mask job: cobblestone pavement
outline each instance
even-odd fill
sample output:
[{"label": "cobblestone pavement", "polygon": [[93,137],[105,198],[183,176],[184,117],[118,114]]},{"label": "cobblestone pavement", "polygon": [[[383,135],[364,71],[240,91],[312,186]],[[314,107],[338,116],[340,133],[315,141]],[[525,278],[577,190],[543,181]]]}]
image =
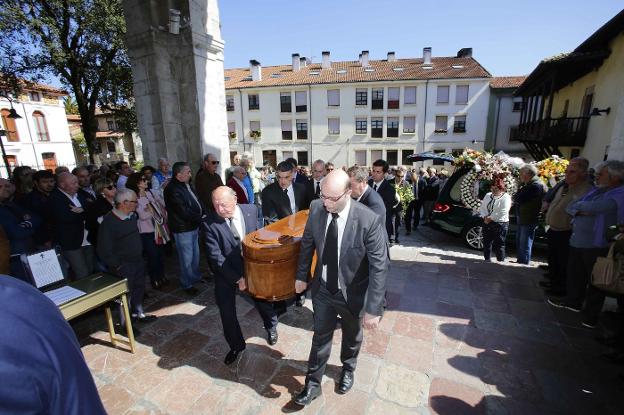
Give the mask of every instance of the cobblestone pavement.
[{"label": "cobblestone pavement", "polygon": [[[83,352],[109,414],[274,414],[294,412],[309,414],[552,414],[622,414],[620,368],[610,365],[600,356],[608,351],[593,340],[599,330],[582,329],[579,314],[549,308],[537,283],[542,273],[536,268],[483,262],[478,252],[466,250],[454,237],[422,227],[391,250],[393,260],[388,281],[388,310],[378,331],[366,331],[352,390],[346,395],[335,394],[334,387],[340,373],[339,347],[340,331],[335,332],[332,354],[323,386],[323,395],[303,410],[290,402],[302,386],[312,335],[311,300],[302,308],[292,307],[280,320],[278,345],[269,346],[257,312],[243,296],[238,299],[238,315],[248,346],[236,365],[229,367],[222,362],[227,350],[210,282],[200,285],[201,295],[190,299],[173,283],[168,292],[149,290],[148,311],[160,317],[156,322],[141,326],[136,355],[109,345],[102,312],[95,312],[72,323],[81,341]],[[168,260],[167,274],[174,278],[176,263]]]}]

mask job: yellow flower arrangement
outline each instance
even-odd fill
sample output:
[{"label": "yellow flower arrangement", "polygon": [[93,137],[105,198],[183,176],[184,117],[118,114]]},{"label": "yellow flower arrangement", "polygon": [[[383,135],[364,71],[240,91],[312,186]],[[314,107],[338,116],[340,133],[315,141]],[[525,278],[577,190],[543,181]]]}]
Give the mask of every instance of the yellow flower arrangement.
[{"label": "yellow flower arrangement", "polygon": [[555,155],[554,155],[546,159],[539,161],[535,165],[538,170],[538,176],[542,181],[545,184],[549,187],[554,186],[558,180],[560,180],[565,174],[566,169],[570,161]]}]

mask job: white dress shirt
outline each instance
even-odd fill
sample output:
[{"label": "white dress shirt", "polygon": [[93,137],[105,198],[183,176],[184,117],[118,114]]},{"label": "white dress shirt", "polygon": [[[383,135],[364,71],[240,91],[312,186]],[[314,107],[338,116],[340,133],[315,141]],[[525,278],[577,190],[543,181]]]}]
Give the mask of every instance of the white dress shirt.
[{"label": "white dress shirt", "polygon": [[296,208],[295,198],[294,191],[292,184],[287,188],[287,194],[290,201],[291,212],[294,214],[297,211]]},{"label": "white dress shirt", "polygon": [[[234,225],[240,237],[241,242],[243,241],[242,240],[245,236],[245,226],[243,217],[242,212],[238,204],[235,208],[234,214],[232,218],[232,222]],[[228,226],[229,224],[229,219],[228,221]]]},{"label": "white dress shirt", "polygon": [[[377,191],[378,192],[381,186],[381,185],[385,180],[382,179],[381,181],[377,182],[373,182],[373,189]],[[376,190],[375,188],[376,185]]]},{"label": "white dress shirt", "polygon": [[[338,256],[338,271],[340,268],[340,255],[341,249],[342,239],[346,225],[349,214],[351,201],[348,197],[347,203],[345,207],[342,211],[338,213],[337,223],[338,233],[338,237],[337,241],[338,245],[338,252],[336,253]],[[325,238],[332,219],[332,214],[328,212],[327,216],[327,220],[325,232]],[[324,282],[327,282],[327,265],[323,265],[322,272],[322,278]],[[341,288],[340,279],[338,279],[338,288]]]},{"label": "white dress shirt", "polygon": [[237,177],[233,176],[232,176],[236,183],[242,188],[245,195],[248,201],[250,200],[250,198],[246,187],[243,182],[238,179]]}]

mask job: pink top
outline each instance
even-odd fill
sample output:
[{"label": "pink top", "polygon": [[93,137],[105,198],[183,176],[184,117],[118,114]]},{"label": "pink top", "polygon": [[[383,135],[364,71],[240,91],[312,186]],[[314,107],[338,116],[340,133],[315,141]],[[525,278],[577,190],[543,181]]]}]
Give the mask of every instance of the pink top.
[{"label": "pink top", "polygon": [[166,211],[163,203],[159,196],[148,191],[147,191],[145,196],[138,198],[137,209],[138,218],[137,222],[138,228],[140,233],[152,233],[155,231],[154,224],[154,217],[158,218],[158,214],[154,215],[152,208],[148,207],[149,203],[150,203],[159,210],[159,211],[166,222]]}]

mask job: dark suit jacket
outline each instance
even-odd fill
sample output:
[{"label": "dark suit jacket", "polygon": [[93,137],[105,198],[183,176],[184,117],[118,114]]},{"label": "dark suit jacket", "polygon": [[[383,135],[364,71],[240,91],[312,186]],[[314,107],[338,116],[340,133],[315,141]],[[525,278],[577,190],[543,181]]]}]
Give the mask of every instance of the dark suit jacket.
[{"label": "dark suit jacket", "polygon": [[305,185],[309,180],[308,177],[300,173],[297,173],[294,183],[297,183]]},{"label": "dark suit jacket", "polygon": [[[243,276],[244,270],[240,246],[236,241],[230,229],[228,221],[218,215],[214,212],[210,212],[202,224],[201,228],[204,235],[204,239],[208,258],[217,275],[224,278],[229,283],[234,284]],[[241,210],[245,227],[245,235],[257,229],[257,207],[254,205],[246,204],[238,205]],[[240,238],[244,238],[243,234]]]},{"label": "dark suit jacket", "polygon": [[234,178],[235,177],[231,177],[227,182],[227,186],[234,190],[236,193],[237,199],[237,203],[242,204],[247,204],[249,203],[245,190],[238,184]]},{"label": "dark suit jacket", "polygon": [[[388,247],[386,241],[386,233],[381,218],[371,210],[359,203],[352,201],[340,248],[339,267],[338,277],[343,295],[352,313],[356,316],[361,316],[364,312],[378,316],[383,314],[385,294],[385,284],[387,271],[389,264]],[[311,204],[309,217],[307,221],[302,239],[298,263],[297,280],[308,282],[308,276],[314,251],[316,249],[318,259],[322,258],[323,254],[328,213],[324,207],[322,201],[318,200]],[[318,260],[314,273],[314,277],[310,283],[313,297],[318,292],[322,275],[322,261]]]},{"label": "dark suit jacket", "polygon": [[[284,193],[276,181],[263,189],[262,194],[262,213],[265,220],[265,224],[269,224],[295,213],[291,211],[290,202],[289,198]],[[309,206],[304,185],[294,182],[293,187],[295,198],[295,203],[296,211],[307,209]]]},{"label": "dark suit jacket", "polygon": [[379,216],[383,223],[385,223],[386,213],[386,209],[383,200],[380,195],[369,186],[360,198],[359,202],[363,204],[375,212]]},{"label": "dark suit jacket", "polygon": [[77,195],[83,209],[83,213],[75,213],[71,211],[70,206],[74,206],[70,199],[57,188],[49,195],[49,202],[54,224],[53,241],[60,246],[62,250],[72,250],[79,249],[82,245],[84,235],[86,215],[85,211],[89,202],[79,192]]},{"label": "dark suit jacket", "polygon": [[[382,199],[384,203],[387,213],[391,213],[392,209],[396,202],[395,199],[395,190],[391,184],[388,180],[384,180],[381,184],[377,191],[377,192]],[[371,178],[368,183],[372,190],[374,183]]]},{"label": "dark suit jacket", "polygon": [[318,199],[319,197],[316,193],[316,183],[314,179],[310,178],[306,184],[306,192],[308,200],[310,203],[314,200]]}]

